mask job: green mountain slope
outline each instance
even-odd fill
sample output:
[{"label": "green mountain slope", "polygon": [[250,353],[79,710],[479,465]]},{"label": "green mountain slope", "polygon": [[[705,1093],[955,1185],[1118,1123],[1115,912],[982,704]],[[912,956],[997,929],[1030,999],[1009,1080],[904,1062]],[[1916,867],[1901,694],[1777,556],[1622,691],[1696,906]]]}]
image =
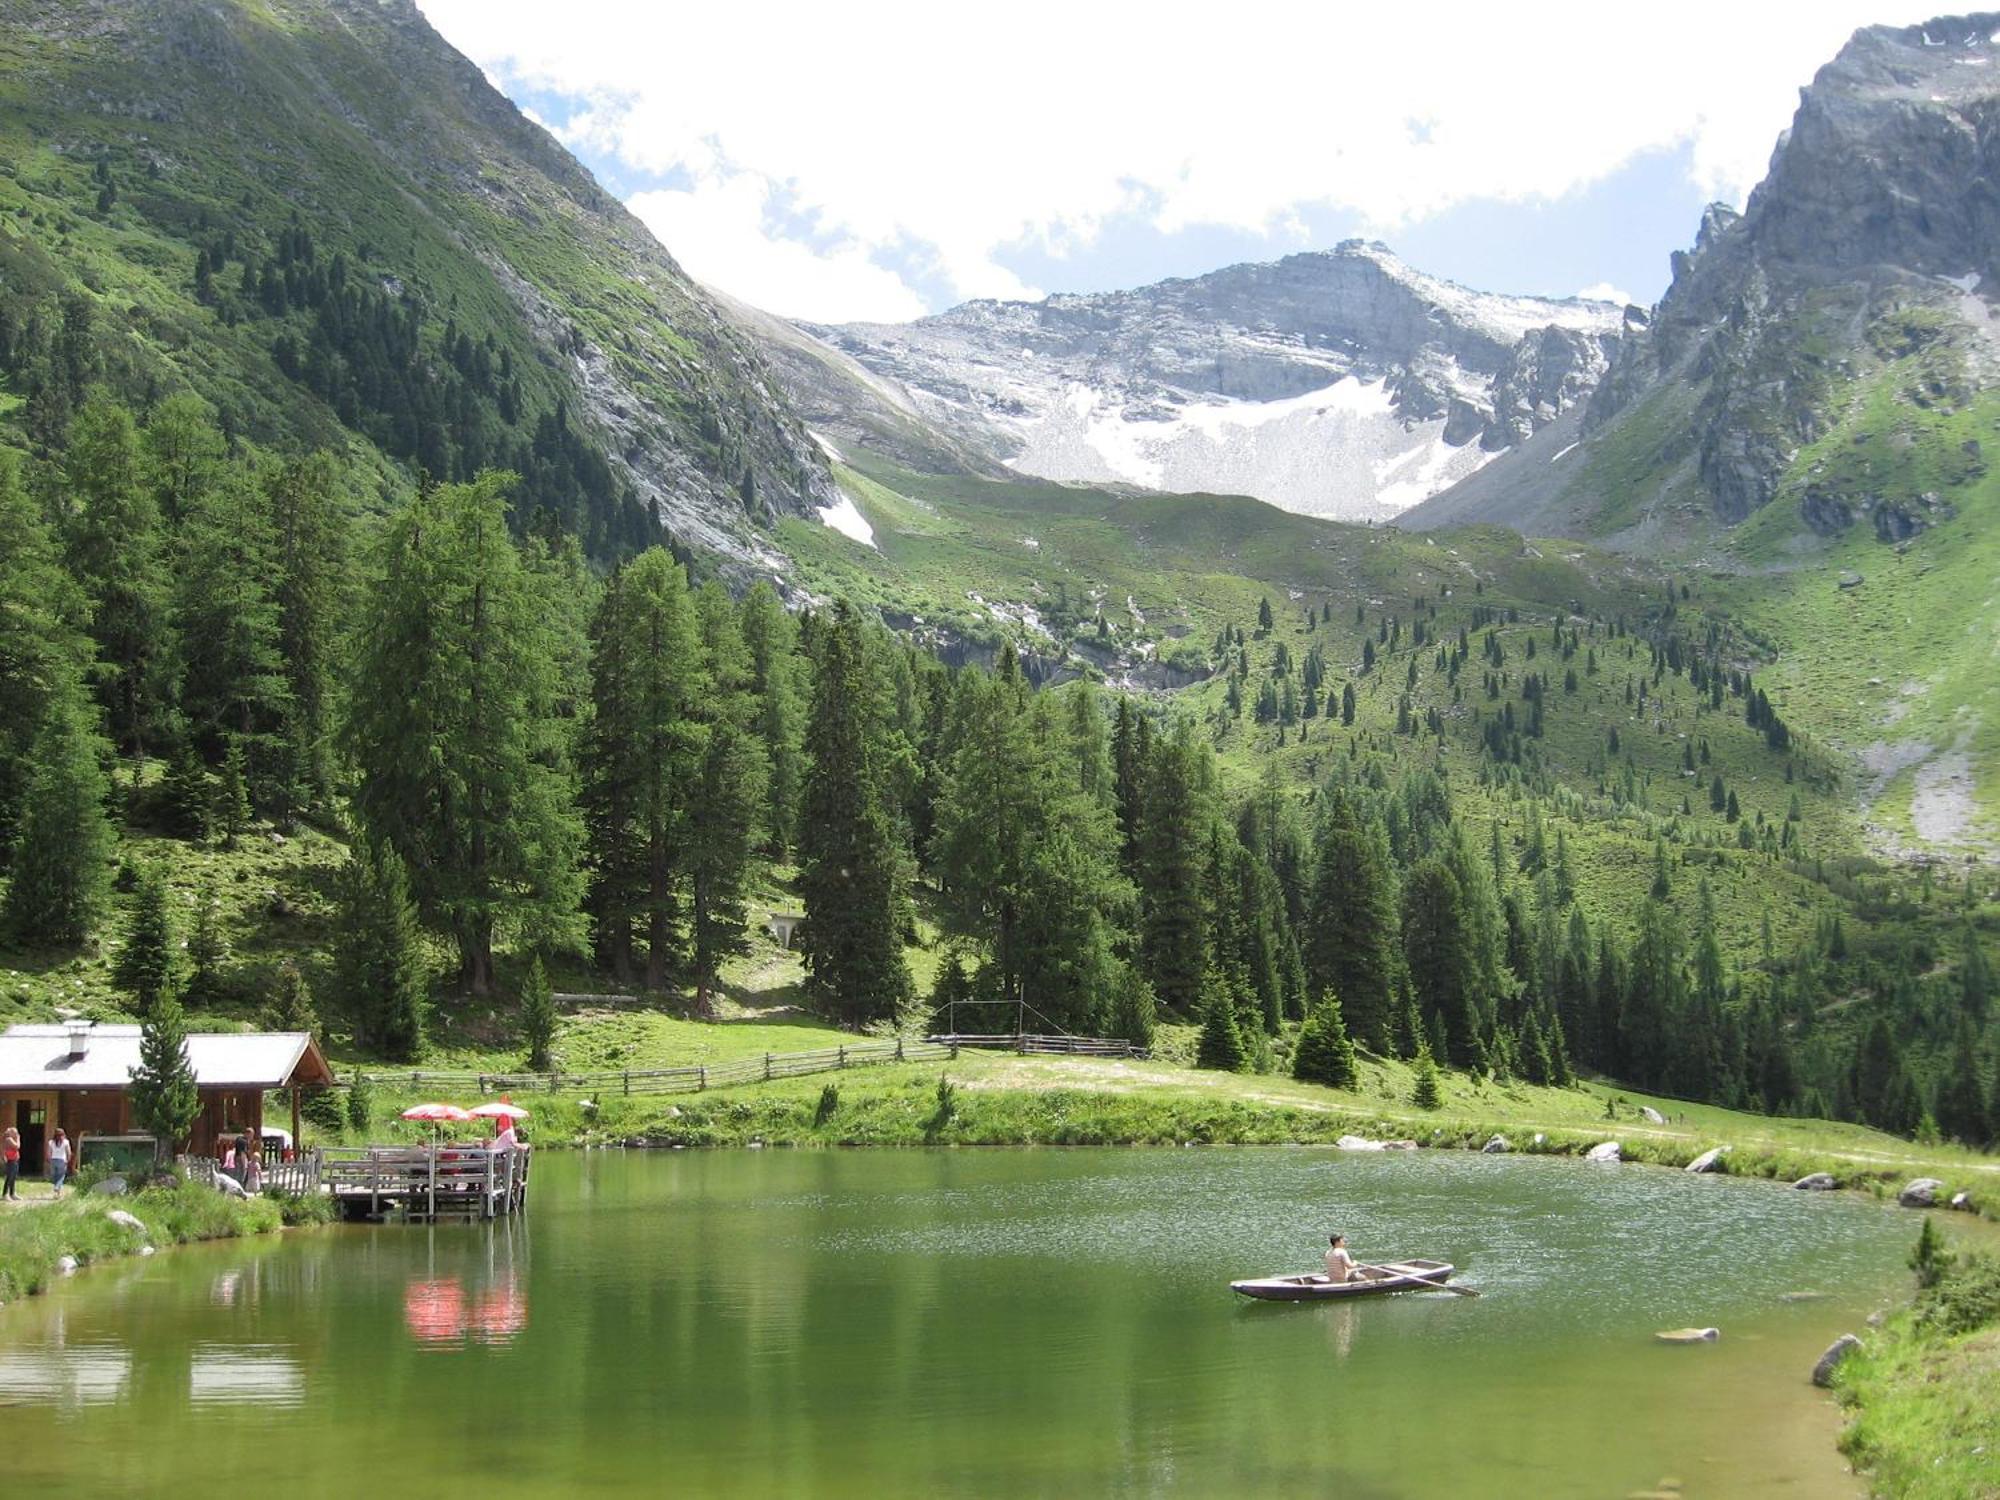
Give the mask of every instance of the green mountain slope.
[{"label": "green mountain slope", "polygon": [[[411,3],[10,3],[0,26],[0,352],[0,415],[25,441],[46,446],[92,376],[137,404],[190,387],[214,404],[230,432],[275,446],[367,441],[396,464],[446,479],[505,464],[525,475],[524,505],[549,509],[602,556],[655,540],[662,523],[684,542],[742,556],[754,523],[831,499],[823,458],[773,388],[769,371],[728,317],[576,162],[439,39]],[[86,320],[90,369],[63,370],[64,291],[70,326]]]}]

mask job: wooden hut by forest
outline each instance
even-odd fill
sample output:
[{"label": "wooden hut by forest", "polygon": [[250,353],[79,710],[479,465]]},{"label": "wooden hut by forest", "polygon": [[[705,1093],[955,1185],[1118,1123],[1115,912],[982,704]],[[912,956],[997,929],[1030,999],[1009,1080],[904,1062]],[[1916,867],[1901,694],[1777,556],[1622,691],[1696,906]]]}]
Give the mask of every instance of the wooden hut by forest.
[{"label": "wooden hut by forest", "polygon": [[[42,1171],[44,1144],[57,1126],[88,1149],[88,1138],[131,1134],[135,1131],[129,1085],[140,1058],[141,1026],[73,1021],[53,1024],[18,1024],[0,1034],[0,1124],[14,1124],[21,1132],[23,1173]],[[263,1128],[266,1092],[289,1091],[292,1136],[298,1140],[300,1090],[332,1084],[333,1074],[315,1040],[306,1032],[189,1033],[185,1049],[197,1084],[201,1106],[188,1141],[175,1146],[199,1154],[214,1154],[219,1139],[247,1133],[256,1138]]]}]

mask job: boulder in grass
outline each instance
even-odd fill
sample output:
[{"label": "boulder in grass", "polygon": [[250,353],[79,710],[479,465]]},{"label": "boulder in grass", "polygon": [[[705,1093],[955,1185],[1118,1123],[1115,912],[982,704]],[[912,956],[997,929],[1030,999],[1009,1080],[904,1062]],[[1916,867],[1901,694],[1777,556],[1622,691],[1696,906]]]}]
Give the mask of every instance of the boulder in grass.
[{"label": "boulder in grass", "polygon": [[1799,1190],[1824,1191],[1836,1189],[1838,1183],[1831,1173],[1815,1172],[1793,1182],[1792,1187]]},{"label": "boulder in grass", "polygon": [[1813,1369],[1811,1378],[1814,1385],[1823,1388],[1831,1386],[1835,1370],[1846,1358],[1864,1347],[1861,1340],[1850,1332],[1842,1335],[1832,1343],[1820,1357]]},{"label": "boulder in grass", "polygon": [[1480,1149],[1483,1154],[1507,1154],[1512,1148],[1505,1135],[1496,1134],[1484,1143]]},{"label": "boulder in grass", "polygon": [[88,1190],[93,1194],[104,1196],[125,1196],[130,1190],[127,1179],[121,1175],[114,1174],[99,1181]]},{"label": "boulder in grass", "polygon": [[65,1276],[73,1275],[77,1271],[79,1263],[75,1257],[70,1255],[63,1255],[56,1263],[56,1269],[59,1274]]},{"label": "boulder in grass", "polygon": [[1616,1163],[1622,1161],[1622,1148],[1620,1142],[1608,1141],[1594,1146],[1584,1153],[1584,1160],[1592,1162],[1603,1162]]},{"label": "boulder in grass", "polygon": [[1656,1124],[1666,1124],[1665,1116],[1650,1106],[1640,1106],[1640,1114],[1646,1122]]},{"label": "boulder in grass", "polygon": [[1687,1164],[1684,1170],[1690,1173],[1700,1174],[1717,1173],[1723,1170],[1723,1159],[1728,1148],[1719,1146],[1711,1149],[1701,1154]]},{"label": "boulder in grass", "polygon": [[1353,1135],[1343,1135],[1336,1140],[1337,1149],[1352,1151],[1377,1151],[1385,1149],[1384,1143]]},{"label": "boulder in grass", "polygon": [[135,1216],[125,1210],[115,1209],[108,1212],[105,1217],[110,1222],[132,1230],[142,1237],[149,1237],[147,1226]]},{"label": "boulder in grass", "polygon": [[1974,1211],[1970,1193],[1966,1191],[1960,1191],[1951,1198],[1949,1206],[1952,1210],[1967,1212]]},{"label": "boulder in grass", "polygon": [[1907,1208],[1931,1208],[1936,1206],[1938,1192],[1945,1186],[1940,1179],[1926,1177],[1913,1180],[1900,1192],[1898,1200],[1899,1204]]}]

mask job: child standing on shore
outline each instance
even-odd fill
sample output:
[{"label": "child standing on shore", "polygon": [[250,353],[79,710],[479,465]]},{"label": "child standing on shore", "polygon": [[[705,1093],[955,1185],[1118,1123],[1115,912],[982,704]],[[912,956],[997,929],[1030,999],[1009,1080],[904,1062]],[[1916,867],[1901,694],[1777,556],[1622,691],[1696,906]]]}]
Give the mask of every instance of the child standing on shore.
[{"label": "child standing on shore", "polygon": [[5,1127],[4,1136],[0,1136],[0,1157],[4,1157],[4,1188],[0,1188],[0,1198],[15,1199],[20,1159],[21,1140],[18,1129],[12,1125]]}]

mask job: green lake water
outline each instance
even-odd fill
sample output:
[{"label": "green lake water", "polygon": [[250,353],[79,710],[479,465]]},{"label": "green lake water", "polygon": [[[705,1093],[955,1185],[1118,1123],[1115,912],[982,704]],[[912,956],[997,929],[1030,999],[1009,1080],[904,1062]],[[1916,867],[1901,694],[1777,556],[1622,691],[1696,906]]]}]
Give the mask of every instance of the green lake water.
[{"label": "green lake water", "polygon": [[[1903,1291],[1917,1217],[1860,1199],[1638,1167],[1460,1154],[1216,1149],[545,1154],[529,1215],[487,1227],[342,1227],[261,1244],[206,1245],[96,1269],[0,1314],[0,1468],[14,1493],[49,1495],[786,1495],[1335,1495],[1343,1497],[1619,1497],[1677,1479],[1686,1497],[1858,1495],[1833,1445],[1838,1413],[1805,1377],[1825,1344]],[[1328,1227],[1345,1229],[1358,1255],[1430,1255],[1455,1260],[1481,1299],[1429,1294],[1336,1305],[1249,1305],[1227,1292],[1230,1278],[1314,1268]],[[1690,1325],[1721,1328],[1717,1344],[1664,1347],[1654,1331]],[[1779,1300],[1799,1289],[1833,1293],[1816,1303]]]}]

